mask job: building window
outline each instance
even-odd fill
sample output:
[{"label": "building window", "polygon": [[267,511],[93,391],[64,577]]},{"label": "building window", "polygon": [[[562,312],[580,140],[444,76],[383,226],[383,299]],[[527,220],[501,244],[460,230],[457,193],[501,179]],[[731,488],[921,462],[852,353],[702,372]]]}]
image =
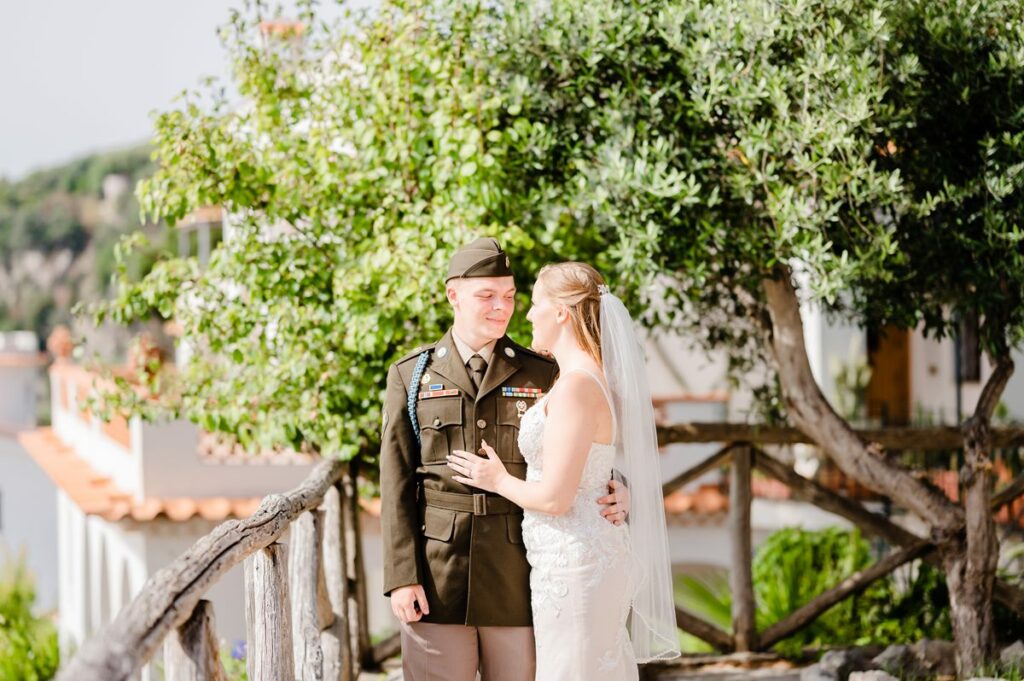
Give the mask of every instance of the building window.
[{"label": "building window", "polygon": [[979,334],[979,319],[976,311],[969,311],[963,315],[960,324],[960,331],[958,341],[958,349],[960,358],[961,380],[966,381],[976,382],[981,380],[981,356]]}]

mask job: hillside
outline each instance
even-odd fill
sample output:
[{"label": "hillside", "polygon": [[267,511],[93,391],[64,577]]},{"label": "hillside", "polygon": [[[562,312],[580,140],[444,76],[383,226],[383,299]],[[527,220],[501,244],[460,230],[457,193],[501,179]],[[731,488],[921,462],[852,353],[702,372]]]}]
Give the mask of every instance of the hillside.
[{"label": "hillside", "polygon": [[[78,300],[90,301],[105,295],[114,266],[113,247],[123,234],[140,229],[138,205],[134,196],[134,188],[138,180],[152,172],[153,166],[146,145],[91,155],[60,166],[36,172],[18,181],[0,180],[0,330],[33,329],[43,340],[56,323],[71,324],[70,310]],[[153,244],[151,251],[133,263],[133,269],[144,272],[166,242],[166,228],[149,224],[145,228]]]}]

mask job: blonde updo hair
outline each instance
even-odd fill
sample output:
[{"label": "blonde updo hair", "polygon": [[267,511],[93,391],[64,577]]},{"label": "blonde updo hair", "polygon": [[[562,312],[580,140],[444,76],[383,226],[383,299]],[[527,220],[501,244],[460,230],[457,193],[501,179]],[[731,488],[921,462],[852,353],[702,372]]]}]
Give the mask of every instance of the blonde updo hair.
[{"label": "blonde updo hair", "polygon": [[598,364],[602,366],[600,303],[601,287],[605,285],[605,280],[599,272],[588,264],[570,261],[543,266],[537,277],[537,283],[543,283],[545,293],[557,304],[564,305],[568,310],[572,327],[578,341],[584,350],[595,359]]}]

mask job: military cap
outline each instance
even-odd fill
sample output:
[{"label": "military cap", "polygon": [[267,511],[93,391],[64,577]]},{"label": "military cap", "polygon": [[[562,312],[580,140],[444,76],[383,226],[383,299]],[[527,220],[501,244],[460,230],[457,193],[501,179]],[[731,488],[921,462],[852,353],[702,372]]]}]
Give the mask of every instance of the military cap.
[{"label": "military cap", "polygon": [[513,275],[508,257],[495,238],[485,237],[475,240],[471,243],[458,249],[451,257],[446,283],[455,278],[488,277],[501,277]]}]

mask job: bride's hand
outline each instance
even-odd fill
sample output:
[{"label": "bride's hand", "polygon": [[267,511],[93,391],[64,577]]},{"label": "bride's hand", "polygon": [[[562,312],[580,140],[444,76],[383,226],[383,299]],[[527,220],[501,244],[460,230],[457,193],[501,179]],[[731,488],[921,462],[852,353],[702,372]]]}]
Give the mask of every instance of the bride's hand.
[{"label": "bride's hand", "polygon": [[627,520],[631,505],[631,496],[629,488],[618,480],[611,479],[608,483],[609,494],[598,499],[597,503],[603,506],[600,514],[614,525],[621,525]]},{"label": "bride's hand", "polygon": [[483,441],[480,451],[486,458],[472,454],[463,450],[453,450],[447,458],[448,466],[460,475],[453,476],[453,480],[491,492],[495,492],[498,484],[504,476],[508,475],[506,469],[493,448]]}]

